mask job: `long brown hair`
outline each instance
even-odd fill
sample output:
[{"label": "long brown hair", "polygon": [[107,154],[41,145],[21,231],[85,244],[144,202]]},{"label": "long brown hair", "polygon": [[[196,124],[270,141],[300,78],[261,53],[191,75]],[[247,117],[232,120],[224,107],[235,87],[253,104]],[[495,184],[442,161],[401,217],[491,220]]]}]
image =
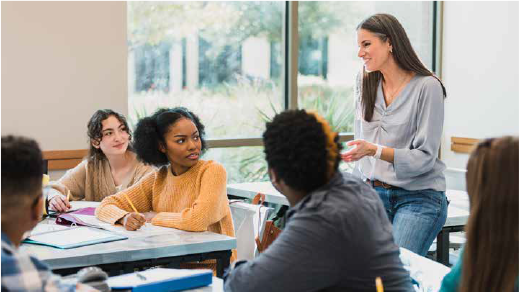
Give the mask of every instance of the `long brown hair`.
[{"label": "long brown hair", "polygon": [[[390,41],[392,46],[392,54],[397,65],[404,70],[416,73],[417,75],[428,76],[432,76],[438,80],[442,86],[444,98],[446,95],[446,90],[441,80],[423,64],[414,50],[406,33],[403,27],[395,17],[389,14],[375,14],[363,20],[357,27],[356,30],[363,29],[375,34],[382,42]],[[361,101],[364,113],[364,119],[369,122],[372,119],[378,86],[380,81],[383,77],[381,71],[367,72],[363,67],[362,86],[361,92],[362,96]]]},{"label": "long brown hair", "polygon": [[470,156],[467,167],[466,181],[470,204],[470,215],[465,229],[467,240],[464,250],[460,291],[465,292],[512,291],[518,276],[519,268],[519,228],[518,224],[519,192],[519,137],[505,137],[494,139],[488,139],[479,144]]},{"label": "long brown hair", "polygon": [[[124,129],[129,135],[129,142],[132,138],[132,134],[127,122],[126,118],[121,114],[114,111],[110,109],[102,109],[96,111],[92,116],[89,121],[87,125],[87,133],[89,140],[89,151],[87,157],[89,163],[97,163],[107,158],[100,148],[96,148],[91,144],[95,142],[98,146],[101,141],[103,136],[102,131],[103,126],[102,122],[107,119],[111,116],[114,116],[120,123],[124,125]],[[130,142],[127,149],[128,150],[133,152],[133,148]]]}]

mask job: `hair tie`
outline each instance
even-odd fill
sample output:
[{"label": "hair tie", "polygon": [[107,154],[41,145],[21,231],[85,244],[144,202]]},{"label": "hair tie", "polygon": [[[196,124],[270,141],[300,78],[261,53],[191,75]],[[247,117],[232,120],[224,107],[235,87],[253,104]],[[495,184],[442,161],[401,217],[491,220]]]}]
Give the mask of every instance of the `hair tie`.
[{"label": "hair tie", "polygon": [[326,119],[320,116],[317,112],[313,111],[306,111],[310,114],[314,116],[321,125],[326,138],[327,163],[327,178],[330,180],[335,171],[335,167],[337,162],[337,158],[339,154],[337,145],[334,139],[337,137],[337,133],[332,131],[331,127]]}]

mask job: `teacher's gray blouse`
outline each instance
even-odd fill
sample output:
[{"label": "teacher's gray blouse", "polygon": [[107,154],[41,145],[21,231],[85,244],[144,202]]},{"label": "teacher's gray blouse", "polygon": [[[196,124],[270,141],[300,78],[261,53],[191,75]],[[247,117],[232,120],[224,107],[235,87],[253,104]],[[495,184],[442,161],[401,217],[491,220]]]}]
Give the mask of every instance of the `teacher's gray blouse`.
[{"label": "teacher's gray blouse", "polygon": [[354,95],[356,104],[355,125],[355,139],[363,139],[369,142],[392,148],[394,148],[394,164],[371,157],[365,157],[356,162],[353,174],[363,179],[378,180],[408,190],[432,189],[438,191],[446,191],[446,184],[444,174],[445,165],[438,157],[444,119],[444,99],[441,85],[435,77],[415,75],[387,108],[385,103],[382,88],[382,82],[379,83],[372,122],[366,122],[363,117],[360,95],[361,81],[358,75]]}]

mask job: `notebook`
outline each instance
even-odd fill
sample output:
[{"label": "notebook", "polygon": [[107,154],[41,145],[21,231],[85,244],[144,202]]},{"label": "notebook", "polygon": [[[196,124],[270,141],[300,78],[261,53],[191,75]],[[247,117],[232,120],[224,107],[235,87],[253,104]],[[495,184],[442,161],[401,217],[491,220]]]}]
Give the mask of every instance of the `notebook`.
[{"label": "notebook", "polygon": [[156,268],[143,271],[119,276],[111,277],[107,281],[112,290],[130,290],[135,292],[150,291],[178,291],[211,285],[213,275],[212,270],[206,269],[176,269]]},{"label": "notebook", "polygon": [[127,239],[128,237],[108,231],[86,227],[69,227],[65,229],[59,229],[54,231],[32,234],[22,242],[30,244],[35,244],[49,246],[62,249],[66,249],[101,243],[107,242]]}]

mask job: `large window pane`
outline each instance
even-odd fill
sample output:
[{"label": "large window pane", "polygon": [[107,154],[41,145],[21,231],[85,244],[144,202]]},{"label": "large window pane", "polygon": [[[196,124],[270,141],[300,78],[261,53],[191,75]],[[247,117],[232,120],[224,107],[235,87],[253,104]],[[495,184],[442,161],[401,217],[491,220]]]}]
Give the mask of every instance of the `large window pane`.
[{"label": "large window pane", "polygon": [[354,109],[353,96],[353,88],[355,76],[362,68],[362,63],[357,56],[356,34],[355,27],[365,18],[376,13],[388,13],[394,15],[404,26],[413,46],[426,66],[431,68],[432,62],[432,42],[433,6],[432,2],[369,2],[299,2],[299,64],[298,87],[298,103],[301,108],[317,110],[330,122],[335,131],[344,132],[353,132]]},{"label": "large window pane", "polygon": [[148,115],[160,107],[184,106],[198,114],[205,125],[208,138],[237,138],[260,137],[265,127],[264,119],[271,117],[283,107],[281,76],[281,49],[284,2],[128,2],[128,65],[129,119],[133,125],[140,117]]}]

